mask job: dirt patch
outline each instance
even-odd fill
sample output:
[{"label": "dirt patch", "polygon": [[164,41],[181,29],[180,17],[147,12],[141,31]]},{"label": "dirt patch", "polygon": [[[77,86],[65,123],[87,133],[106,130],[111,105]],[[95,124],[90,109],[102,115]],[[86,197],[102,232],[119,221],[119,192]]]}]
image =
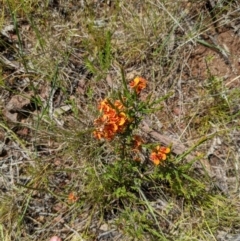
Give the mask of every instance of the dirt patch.
[{"label": "dirt patch", "polygon": [[[240,37],[231,30],[226,31],[212,37],[206,37],[202,43],[198,43],[192,52],[187,62],[187,67],[185,68],[184,79],[191,78],[202,80],[209,78],[209,75],[216,76],[219,78],[223,78],[229,86],[234,87],[239,86],[240,82]],[[232,80],[235,79],[235,81]]]}]

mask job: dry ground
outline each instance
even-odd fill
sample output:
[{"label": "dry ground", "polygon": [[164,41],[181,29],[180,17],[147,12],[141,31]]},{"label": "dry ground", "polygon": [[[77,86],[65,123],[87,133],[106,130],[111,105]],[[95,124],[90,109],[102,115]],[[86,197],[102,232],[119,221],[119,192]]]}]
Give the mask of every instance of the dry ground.
[{"label": "dry ground", "polygon": [[[240,112],[240,6],[238,1],[211,0],[207,1],[166,1],[158,0],[136,1],[99,1],[93,0],[85,1],[63,0],[40,1],[0,0],[0,211],[0,240],[7,241],[21,240],[25,241],[46,240],[56,234],[67,240],[199,240],[238,241],[240,236],[239,200]],[[111,166],[116,157],[111,143],[100,143],[92,137],[93,122],[98,114],[96,106],[99,100],[120,89],[122,85],[121,66],[128,82],[138,75],[143,76],[148,80],[148,86],[141,98],[145,98],[151,92],[156,99],[168,94],[168,98],[160,103],[161,109],[145,117],[138,131],[147,139],[168,145],[172,142],[172,159],[184,165],[194,160],[190,175],[199,187],[196,193],[189,184],[176,190],[170,188],[172,181],[157,183],[154,178],[154,167],[149,163],[146,170],[138,169],[144,182],[138,187],[127,182],[137,177],[123,173],[124,184],[112,183],[115,173]],[[72,192],[77,200],[68,199]],[[204,192],[200,187],[204,184]]]}]

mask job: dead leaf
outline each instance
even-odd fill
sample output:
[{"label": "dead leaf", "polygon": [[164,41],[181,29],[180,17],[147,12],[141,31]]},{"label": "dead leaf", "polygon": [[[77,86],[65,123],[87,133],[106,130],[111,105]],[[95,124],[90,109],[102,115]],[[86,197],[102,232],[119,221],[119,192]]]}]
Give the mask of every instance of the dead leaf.
[{"label": "dead leaf", "polygon": [[3,113],[6,118],[13,122],[17,122],[17,118],[18,114],[16,113],[10,113],[9,111],[5,110]]},{"label": "dead leaf", "polygon": [[30,104],[30,98],[21,96],[20,95],[17,95],[13,96],[6,106],[6,110],[8,111],[12,111],[15,112],[20,110],[25,106],[29,104]]},{"label": "dead leaf", "polygon": [[11,41],[10,31],[11,32],[13,32],[15,28],[14,25],[8,25],[2,28],[4,29],[1,30],[1,34],[6,37]]},{"label": "dead leaf", "polygon": [[17,134],[23,137],[26,136],[28,136],[30,130],[28,129],[30,128],[25,127],[21,129],[16,132]]},{"label": "dead leaf", "polygon": [[71,107],[73,106],[67,105],[63,106],[60,107],[55,109],[53,115],[53,116],[57,118],[58,117],[62,115],[73,108]]},{"label": "dead leaf", "polygon": [[30,98],[31,98],[30,94],[29,96],[24,97],[20,95],[14,95],[7,104],[5,108],[4,113],[6,118],[13,122],[17,122],[18,121],[19,113],[22,109],[31,103]]}]

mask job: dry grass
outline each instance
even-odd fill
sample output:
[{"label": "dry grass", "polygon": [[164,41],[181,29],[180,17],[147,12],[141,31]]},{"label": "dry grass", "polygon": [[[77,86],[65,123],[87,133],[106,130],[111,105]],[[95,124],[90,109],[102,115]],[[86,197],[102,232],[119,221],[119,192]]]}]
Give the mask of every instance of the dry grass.
[{"label": "dry grass", "polygon": [[[38,1],[0,0],[2,7],[0,11],[0,198],[0,240],[47,240],[53,235],[59,235],[64,240],[182,240],[234,240],[234,234],[239,234],[239,187],[240,93],[239,66],[236,61],[236,51],[240,50],[238,13],[240,8],[238,1],[164,1],[158,0],[136,1]],[[145,161],[143,165],[135,162],[128,155],[122,163],[116,150],[119,146],[118,140],[110,142],[100,142],[92,137],[94,119],[98,116],[97,105],[100,100],[109,96],[117,98],[117,92],[123,89],[122,68],[128,82],[138,75],[144,76],[149,82],[141,97],[143,101],[150,92],[155,100],[167,96],[157,105],[158,109],[144,116],[144,120],[156,133],[160,133],[172,143],[179,143],[181,153],[172,153],[169,159],[169,165],[154,167],[147,159],[149,149],[145,148],[142,157]],[[225,31],[231,31],[233,37],[225,45],[211,40]],[[139,128],[137,132],[150,142],[155,142],[153,136],[146,134]],[[219,64],[222,69],[226,68],[227,75],[216,71]],[[229,51],[227,58],[218,47]],[[205,64],[197,66],[196,63],[203,59]],[[73,194],[76,200],[69,200],[69,194]]]}]

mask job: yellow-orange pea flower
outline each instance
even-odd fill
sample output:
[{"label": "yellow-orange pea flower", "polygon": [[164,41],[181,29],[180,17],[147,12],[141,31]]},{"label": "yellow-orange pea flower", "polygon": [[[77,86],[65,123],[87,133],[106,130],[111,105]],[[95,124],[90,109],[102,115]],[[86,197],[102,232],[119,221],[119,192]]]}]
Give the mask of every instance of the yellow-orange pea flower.
[{"label": "yellow-orange pea flower", "polygon": [[111,108],[109,104],[107,99],[105,99],[101,101],[98,107],[99,110],[104,112],[108,112]]},{"label": "yellow-orange pea flower", "polygon": [[133,150],[140,150],[142,145],[144,142],[142,138],[138,135],[134,135],[133,138]]},{"label": "yellow-orange pea flower", "polygon": [[68,196],[68,201],[69,203],[73,203],[77,201],[78,199],[78,198],[72,191]]},{"label": "yellow-orange pea flower", "polygon": [[135,89],[137,94],[139,94],[142,90],[146,88],[146,83],[147,83],[146,79],[145,79],[141,77],[136,77],[133,81],[129,82],[131,83],[129,84],[131,88]]},{"label": "yellow-orange pea flower", "polygon": [[118,115],[119,119],[118,124],[119,126],[123,126],[126,122],[127,121],[127,117],[125,113],[123,112],[122,112]]},{"label": "yellow-orange pea flower", "polygon": [[170,153],[170,148],[166,147],[163,147],[157,146],[154,150],[150,155],[150,158],[152,162],[156,165],[158,165],[162,162],[160,161],[165,161],[167,157],[167,154]]},{"label": "yellow-orange pea flower", "polygon": [[92,132],[94,133],[93,134],[95,138],[99,140],[103,138],[103,133],[101,131],[97,130],[96,130]]},{"label": "yellow-orange pea flower", "polygon": [[114,103],[114,105],[119,111],[123,109],[124,107],[123,103],[119,100],[116,100]]},{"label": "yellow-orange pea flower", "polygon": [[118,126],[114,123],[109,123],[105,125],[104,128],[103,133],[103,137],[108,140],[112,140],[118,130]]}]

